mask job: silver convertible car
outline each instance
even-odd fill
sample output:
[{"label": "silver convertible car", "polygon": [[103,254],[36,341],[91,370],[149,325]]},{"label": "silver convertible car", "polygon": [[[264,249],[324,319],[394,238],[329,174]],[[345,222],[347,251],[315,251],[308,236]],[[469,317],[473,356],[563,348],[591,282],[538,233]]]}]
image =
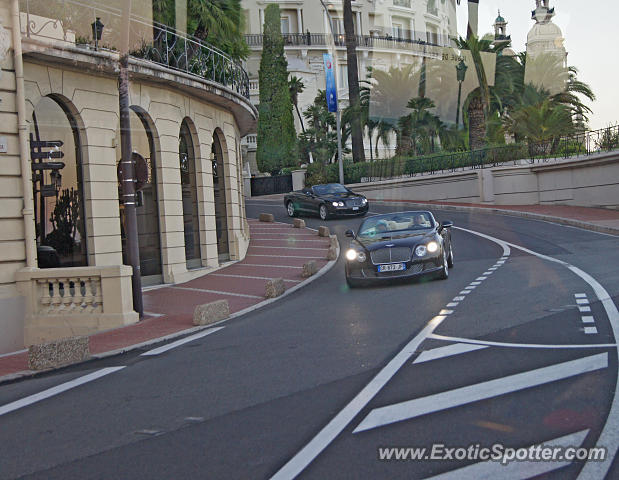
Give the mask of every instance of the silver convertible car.
[{"label": "silver convertible car", "polygon": [[361,225],[358,234],[349,229],[345,234],[352,239],[349,248],[345,251],[346,261],[345,269],[347,284],[352,287],[377,283],[397,279],[404,279],[427,275],[433,275],[446,280],[449,274],[449,268],[453,266],[454,260],[450,228],[454,224],[450,221],[445,221],[439,224],[429,211],[408,211],[377,215],[366,219]]}]

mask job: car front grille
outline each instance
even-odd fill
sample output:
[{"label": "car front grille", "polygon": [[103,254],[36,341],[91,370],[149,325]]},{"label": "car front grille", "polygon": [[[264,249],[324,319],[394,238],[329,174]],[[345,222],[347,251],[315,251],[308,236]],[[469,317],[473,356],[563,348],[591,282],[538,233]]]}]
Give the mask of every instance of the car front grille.
[{"label": "car front grille", "polygon": [[346,206],[353,207],[358,206],[362,206],[362,199],[360,198],[352,198],[354,199],[349,199],[345,201]]},{"label": "car front grille", "polygon": [[375,265],[400,262],[408,262],[411,257],[411,249],[406,247],[394,247],[392,248],[383,248],[375,250],[371,252],[370,251],[372,262]]}]

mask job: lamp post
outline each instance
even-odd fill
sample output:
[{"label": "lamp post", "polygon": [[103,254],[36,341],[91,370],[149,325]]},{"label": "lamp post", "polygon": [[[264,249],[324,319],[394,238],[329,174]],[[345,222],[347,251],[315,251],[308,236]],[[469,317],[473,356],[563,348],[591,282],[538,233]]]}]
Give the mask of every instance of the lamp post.
[{"label": "lamp post", "polygon": [[456,129],[460,128],[459,127],[459,122],[461,102],[461,96],[462,84],[465,80],[466,72],[468,68],[463,59],[456,65],[456,70],[457,80],[459,84],[458,91],[457,109],[456,118]]},{"label": "lamp post", "polygon": [[95,42],[95,50],[98,50],[98,44],[101,39],[104,26],[104,24],[100,21],[100,17],[96,17],[96,21],[91,24],[92,31],[92,35]]},{"label": "lamp post", "polygon": [[[344,184],[343,156],[342,153],[341,128],[341,115],[339,105],[339,101],[337,105],[336,116],[337,142],[338,152],[339,178],[339,183]],[[328,9],[323,0],[320,0],[327,16],[331,35],[326,34],[333,59],[334,74],[337,66],[337,54],[334,41],[334,37],[335,35],[333,27],[333,21]],[[336,89],[337,91],[337,76],[334,75],[334,80]]]}]

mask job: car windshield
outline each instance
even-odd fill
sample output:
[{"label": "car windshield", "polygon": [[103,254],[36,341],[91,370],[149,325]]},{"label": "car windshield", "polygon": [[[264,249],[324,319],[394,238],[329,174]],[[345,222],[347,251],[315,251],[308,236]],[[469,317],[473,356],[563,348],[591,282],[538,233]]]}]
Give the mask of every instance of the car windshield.
[{"label": "car windshield", "polygon": [[376,216],[368,218],[361,226],[358,237],[373,237],[382,233],[387,233],[411,230],[420,230],[434,228],[434,222],[429,212],[402,212],[393,214]]},{"label": "car windshield", "polygon": [[348,193],[348,191],[343,185],[339,184],[328,184],[324,185],[317,185],[313,187],[315,193],[318,195],[341,194]]}]

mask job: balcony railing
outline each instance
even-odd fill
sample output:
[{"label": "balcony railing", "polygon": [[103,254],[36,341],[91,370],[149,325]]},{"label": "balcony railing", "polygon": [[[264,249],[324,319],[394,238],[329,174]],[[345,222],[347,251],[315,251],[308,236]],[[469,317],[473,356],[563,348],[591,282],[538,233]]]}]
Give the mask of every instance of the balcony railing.
[{"label": "balcony railing", "polygon": [[[169,27],[132,14],[130,21],[130,56],[151,62],[219,84],[249,99],[249,79],[247,73],[240,64],[224,52],[193,36],[182,34]],[[96,4],[71,0],[20,0],[22,36],[33,38],[72,43],[79,47],[90,50],[117,51],[122,21],[122,11],[106,5],[104,1]],[[102,38],[95,45],[91,26],[98,18],[104,26]]]},{"label": "balcony railing", "polygon": [[[430,43],[421,39],[421,33],[417,38],[411,30],[409,38],[401,38],[391,35],[356,35],[355,38],[357,47],[379,48],[390,49],[410,49],[414,46],[419,45],[442,46],[451,46],[452,40],[450,37],[438,36],[437,41],[440,43]],[[282,34],[285,46],[292,47],[315,46],[324,47],[328,45],[328,34],[320,33],[311,33],[302,33]],[[250,48],[262,47],[264,34],[247,34],[245,39]],[[341,34],[333,34],[334,44],[339,47],[345,47],[345,35]]]}]

